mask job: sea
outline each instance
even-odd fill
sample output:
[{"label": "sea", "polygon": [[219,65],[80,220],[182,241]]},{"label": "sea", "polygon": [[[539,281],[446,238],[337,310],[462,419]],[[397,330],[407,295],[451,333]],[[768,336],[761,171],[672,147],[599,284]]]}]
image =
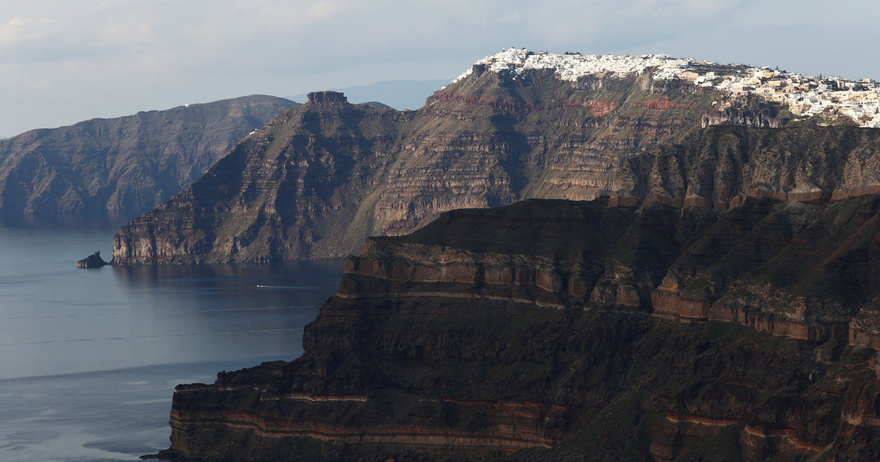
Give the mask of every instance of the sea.
[{"label": "sea", "polygon": [[280,264],[264,264],[75,268],[75,262],[97,251],[109,261],[115,228],[77,229],[0,227],[0,461],[132,461],[170,446],[169,414],[174,386],[184,383],[213,383],[218,372],[235,370],[274,360],[293,360],[302,354],[302,329],[316,318],[321,304],[336,293],[342,273],[342,260]]}]

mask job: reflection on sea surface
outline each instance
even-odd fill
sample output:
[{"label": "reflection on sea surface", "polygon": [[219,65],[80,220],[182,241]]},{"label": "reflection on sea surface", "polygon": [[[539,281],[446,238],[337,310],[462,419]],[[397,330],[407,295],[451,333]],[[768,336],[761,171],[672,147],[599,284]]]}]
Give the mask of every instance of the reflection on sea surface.
[{"label": "reflection on sea surface", "polygon": [[[153,315],[140,321],[157,324],[151,331],[162,338],[163,345],[153,347],[174,350],[181,348],[202,349],[202,353],[189,351],[195,360],[207,360],[222,357],[262,356],[275,352],[283,359],[292,359],[300,355],[302,328],[316,318],[318,307],[337,289],[341,273],[341,261],[271,265],[240,265],[164,266],[113,268],[113,276],[133,305],[151,307]],[[202,337],[194,342],[193,337]]]},{"label": "reflection on sea surface", "polygon": [[140,455],[168,447],[168,415],[173,387],[179,383],[213,380],[217,372],[256,365],[265,360],[293,359],[301,354],[302,328],[316,318],[320,305],[337,291],[342,272],[341,260],[273,265],[230,265],[75,268],[75,262],[99,249],[107,258],[113,231],[0,228],[0,325],[0,461],[134,460]]}]

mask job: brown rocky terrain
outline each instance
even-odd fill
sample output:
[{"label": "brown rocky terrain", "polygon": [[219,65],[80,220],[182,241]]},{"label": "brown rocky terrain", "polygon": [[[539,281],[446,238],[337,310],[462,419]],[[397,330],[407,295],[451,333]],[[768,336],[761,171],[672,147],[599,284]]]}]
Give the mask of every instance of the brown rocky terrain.
[{"label": "brown rocky terrain", "polygon": [[245,139],[193,186],[165,204],[125,225],[114,239],[114,261],[121,264],[256,261],[340,257],[356,250],[367,235],[405,233],[428,223],[441,212],[457,208],[497,206],[532,197],[587,199],[630,187],[616,179],[622,160],[660,142],[680,140],[691,130],[698,130],[719,93],[677,81],[653,82],[649,75],[620,78],[586,77],[574,84],[557,79],[552,70],[531,71],[516,79],[478,67],[470,77],[440,90],[418,111],[402,111],[347,104],[342,94],[322,93],[305,105],[286,111],[261,130]]},{"label": "brown rocky terrain", "polygon": [[797,202],[748,197],[737,207],[721,213],[706,207],[674,207],[657,200],[638,208],[615,206],[606,198],[591,202],[532,200],[497,209],[451,211],[412,235],[367,239],[360,256],[348,258],[338,296],[329,300],[304,334],[304,356],[292,362],[275,362],[219,375],[214,384],[179,385],[173,398],[171,448],[161,454],[176,460],[476,460],[874,460],[880,457],[878,326],[875,305],[879,295],[876,242],[880,242],[880,196],[859,196],[836,201]]},{"label": "brown rocky terrain", "polygon": [[33,130],[11,138],[0,140],[0,219],[6,224],[105,222],[119,223],[151,209],[186,187],[198,178],[240,139],[295,103],[284,99],[267,96],[249,96],[204,104],[195,104],[162,111],[151,111],[114,119],[96,119],[61,128]]},{"label": "brown rocky terrain", "polygon": [[730,96],[680,80],[653,80],[650,72],[626,76],[586,75],[574,82],[560,80],[552,69],[532,69],[513,75],[476,65],[470,75],[435,93],[419,111],[403,111],[348,104],[342,94],[317,92],[309,103],[286,111],[261,130],[247,137],[193,186],[163,205],[125,225],[113,240],[115,264],[198,263],[287,260],[341,257],[357,250],[364,238],[371,235],[400,235],[425,225],[442,212],[460,208],[494,207],[529,198],[588,200],[604,195],[616,196],[620,204],[660,200],[675,205],[698,204],[719,210],[740,205],[745,197],[776,197],[793,201],[877,193],[880,182],[876,176],[878,130],[853,127],[817,127],[805,122],[788,125],[782,108],[758,99]]}]

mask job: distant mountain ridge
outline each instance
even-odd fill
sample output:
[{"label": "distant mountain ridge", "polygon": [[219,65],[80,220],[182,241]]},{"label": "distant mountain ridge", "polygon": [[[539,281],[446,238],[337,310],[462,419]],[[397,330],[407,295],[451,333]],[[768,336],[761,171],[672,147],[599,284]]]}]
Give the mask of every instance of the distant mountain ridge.
[{"label": "distant mountain ridge", "polygon": [[296,106],[294,102],[277,97],[255,95],[209,103],[188,105],[166,110],[142,112],[131,116],[108,119],[95,119],[60,128],[32,130],[14,137],[0,140],[0,220],[7,224],[102,222],[120,222],[148,210],[180,191],[198,178],[238,140],[262,126],[281,111]]}]

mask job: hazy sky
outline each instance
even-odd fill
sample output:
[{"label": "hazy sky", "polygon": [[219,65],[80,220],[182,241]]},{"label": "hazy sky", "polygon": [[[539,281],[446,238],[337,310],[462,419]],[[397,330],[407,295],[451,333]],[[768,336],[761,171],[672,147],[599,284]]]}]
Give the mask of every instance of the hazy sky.
[{"label": "hazy sky", "polygon": [[880,79],[879,47],[880,4],[873,0],[593,0],[514,1],[510,0],[337,0],[315,1],[281,0],[0,0],[0,135],[10,136],[32,128],[60,126],[95,117],[114,117],[150,110],[258,93],[287,96],[325,88],[364,85],[384,80],[453,78],[481,58],[507,47],[525,47],[537,51],[629,54],[666,53],[681,57],[777,67],[807,74]]}]

